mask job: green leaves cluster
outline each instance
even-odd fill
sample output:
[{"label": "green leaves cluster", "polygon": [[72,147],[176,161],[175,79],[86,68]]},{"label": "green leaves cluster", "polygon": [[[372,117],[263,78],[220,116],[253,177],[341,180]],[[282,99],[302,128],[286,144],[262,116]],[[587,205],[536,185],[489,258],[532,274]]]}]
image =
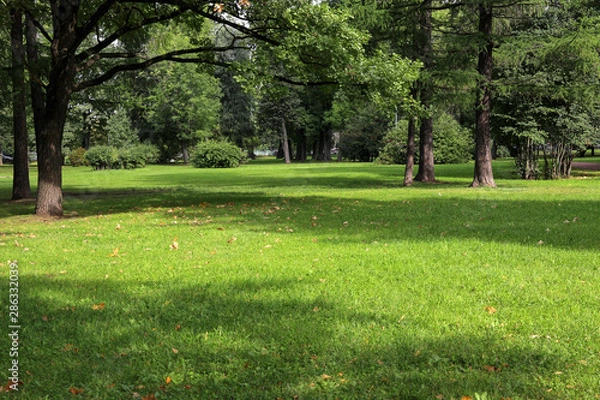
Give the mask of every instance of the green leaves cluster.
[{"label": "green leaves cluster", "polygon": [[145,167],[148,162],[155,162],[158,158],[158,151],[155,146],[144,144],[139,144],[122,148],[118,148],[111,146],[104,145],[91,147],[84,155],[84,160],[96,170],[115,169],[128,169],[141,168]]},{"label": "green leaves cluster", "polygon": [[192,165],[197,168],[232,168],[237,167],[245,160],[245,156],[241,149],[234,144],[226,141],[219,141],[211,140],[198,143],[192,152],[191,157]]}]

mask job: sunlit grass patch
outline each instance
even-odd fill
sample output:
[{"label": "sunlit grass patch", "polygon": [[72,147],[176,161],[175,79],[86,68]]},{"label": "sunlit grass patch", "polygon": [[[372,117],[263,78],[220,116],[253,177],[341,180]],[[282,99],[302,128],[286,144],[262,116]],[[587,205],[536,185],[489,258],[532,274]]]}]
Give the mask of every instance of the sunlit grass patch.
[{"label": "sunlit grass patch", "polygon": [[[402,167],[349,163],[279,165],[268,162],[253,163],[234,170],[199,170],[182,166],[153,166],[128,172],[65,168],[65,219],[44,221],[31,216],[34,204],[4,202],[0,214],[0,252],[5,260],[19,261],[21,343],[19,357],[22,398],[68,398],[72,387],[85,390],[78,396],[95,399],[156,398],[188,399],[327,398],[477,398],[547,399],[593,398],[600,393],[597,383],[599,360],[598,229],[600,187],[596,178],[540,182],[513,181],[511,161],[496,164],[498,189],[469,190],[472,165],[437,166],[439,184],[401,187]],[[5,321],[7,317],[8,285],[0,293]],[[10,180],[0,180],[0,193],[10,193]],[[7,283],[9,267],[5,263],[0,272]],[[10,364],[8,352],[3,350],[0,363]],[[0,176],[10,172],[3,166]]]}]

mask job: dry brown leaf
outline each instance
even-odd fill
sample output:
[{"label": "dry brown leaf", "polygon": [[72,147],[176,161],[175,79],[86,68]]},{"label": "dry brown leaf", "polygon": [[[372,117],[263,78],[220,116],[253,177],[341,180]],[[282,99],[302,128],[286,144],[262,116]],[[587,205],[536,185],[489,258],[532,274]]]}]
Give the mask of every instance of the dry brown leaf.
[{"label": "dry brown leaf", "polygon": [[487,313],[491,314],[495,314],[497,311],[494,307],[490,306],[485,306],[484,309]]},{"label": "dry brown leaf", "polygon": [[69,390],[71,394],[76,395],[82,394],[84,391],[84,389],[82,388],[77,388],[71,387]]}]

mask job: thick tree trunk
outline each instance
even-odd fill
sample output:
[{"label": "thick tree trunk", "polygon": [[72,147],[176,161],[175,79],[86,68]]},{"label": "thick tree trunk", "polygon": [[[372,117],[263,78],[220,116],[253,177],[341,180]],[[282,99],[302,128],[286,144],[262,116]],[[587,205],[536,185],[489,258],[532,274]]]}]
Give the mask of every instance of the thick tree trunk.
[{"label": "thick tree trunk", "polygon": [[404,177],[404,186],[411,186],[413,183],[414,157],[415,155],[415,140],[416,132],[415,121],[415,117],[410,117],[408,123],[407,153],[406,158],[406,165]]},{"label": "thick tree trunk", "polygon": [[284,159],[286,164],[290,164],[291,162],[290,149],[287,132],[286,123],[284,118],[282,118],[282,146],[284,155]]},{"label": "thick tree trunk", "polygon": [[421,118],[419,152],[419,169],[417,174],[415,180],[423,182],[435,182],[433,149],[433,117],[427,117],[422,119]]},{"label": "thick tree trunk", "polygon": [[298,135],[298,140],[296,144],[296,153],[295,160],[303,162],[307,160],[306,139],[305,131],[301,130]]},{"label": "thick tree trunk", "polygon": [[11,76],[12,84],[13,129],[14,141],[13,166],[13,181],[12,200],[18,200],[31,197],[30,181],[29,179],[28,140],[26,119],[25,80],[24,68],[25,58],[25,49],[23,43],[23,15],[21,11],[16,9],[11,9],[11,40],[12,62]]},{"label": "thick tree trunk", "polygon": [[61,150],[63,134],[68,107],[72,93],[73,84],[76,71],[75,57],[70,48],[77,43],[77,20],[79,5],[79,0],[57,0],[52,3],[53,26],[54,38],[51,45],[52,64],[48,80],[47,91],[44,113],[40,131],[36,138],[38,143],[38,189],[36,214],[40,216],[62,216],[63,212],[62,179],[62,157]]},{"label": "thick tree trunk", "polygon": [[476,106],[476,147],[475,156],[474,179],[470,187],[477,187],[481,186],[492,187],[496,187],[493,176],[492,164],[490,122],[491,122],[491,90],[493,59],[493,42],[491,36],[492,32],[493,14],[493,9],[491,5],[479,4],[479,33],[483,35],[486,41],[486,47],[479,52],[478,71],[480,75],[480,79],[478,99]]},{"label": "thick tree trunk", "polygon": [[33,19],[28,12],[25,19],[26,23],[26,43],[27,57],[29,66],[30,84],[32,107],[35,133],[37,137],[41,131],[44,109],[44,95],[40,77],[38,73],[39,63],[37,40],[37,29]]},{"label": "thick tree trunk", "polygon": [[[426,182],[435,182],[434,166],[433,143],[433,118],[429,116],[421,119],[420,132],[419,155],[419,168],[415,180]],[[432,52],[432,21],[431,0],[425,0],[423,4],[419,19],[420,28],[418,34],[417,46],[420,57],[424,65],[426,73],[433,69]],[[428,112],[431,111],[432,90],[431,86],[430,79],[426,74],[425,78],[420,83],[420,99],[423,106]]]}]

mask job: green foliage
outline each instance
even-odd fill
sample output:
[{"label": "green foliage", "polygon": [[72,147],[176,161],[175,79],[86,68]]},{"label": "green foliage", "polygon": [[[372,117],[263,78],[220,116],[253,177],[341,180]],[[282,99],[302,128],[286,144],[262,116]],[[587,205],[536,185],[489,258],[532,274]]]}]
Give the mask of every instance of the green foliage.
[{"label": "green foliage", "polygon": [[461,126],[456,119],[447,113],[441,113],[434,118],[434,159],[436,164],[450,164],[465,163],[472,159],[472,155],[474,148],[474,143],[469,130]]},{"label": "green foliage", "polygon": [[143,168],[148,163],[156,162],[159,157],[159,152],[156,146],[145,144],[137,144],[119,150],[118,159],[119,167],[126,169]]},{"label": "green foliage", "polygon": [[111,146],[103,145],[91,147],[85,154],[85,159],[93,168],[97,170],[101,170],[110,169],[116,166],[119,158],[119,153],[117,149]]},{"label": "green foliage", "polygon": [[[443,112],[434,114],[434,159],[436,164],[454,164],[465,163],[472,159],[472,155],[474,148],[473,140],[469,130],[461,126],[458,121],[448,113]],[[396,128],[393,128],[388,131],[382,141],[383,146],[380,150],[379,157],[377,161],[383,164],[402,164],[406,162],[406,145],[408,126],[408,121],[402,119]],[[416,152],[415,157],[417,162],[419,156],[418,151],[418,136],[416,139]]]},{"label": "green foliage", "polygon": [[87,151],[85,148],[80,147],[75,149],[71,151],[68,157],[69,162],[71,166],[76,167],[78,167],[86,165],[90,165],[88,160],[86,159],[85,155]]},{"label": "green foliage", "polygon": [[383,146],[379,151],[379,156],[376,162],[383,164],[405,164],[407,155],[407,141],[408,121],[404,120],[398,122],[397,126],[389,130],[385,135],[382,141]]},{"label": "green foliage", "polygon": [[192,152],[191,157],[191,161],[194,167],[199,168],[230,168],[237,167],[244,161],[245,156],[242,150],[234,144],[226,141],[216,141],[212,140],[198,143]]},{"label": "green foliage", "polygon": [[138,144],[117,149],[116,147],[103,145],[91,147],[85,154],[84,158],[95,170],[116,169],[122,168],[125,169],[144,168],[148,162],[153,162],[157,161],[159,154],[158,150],[155,146],[146,144]]}]

